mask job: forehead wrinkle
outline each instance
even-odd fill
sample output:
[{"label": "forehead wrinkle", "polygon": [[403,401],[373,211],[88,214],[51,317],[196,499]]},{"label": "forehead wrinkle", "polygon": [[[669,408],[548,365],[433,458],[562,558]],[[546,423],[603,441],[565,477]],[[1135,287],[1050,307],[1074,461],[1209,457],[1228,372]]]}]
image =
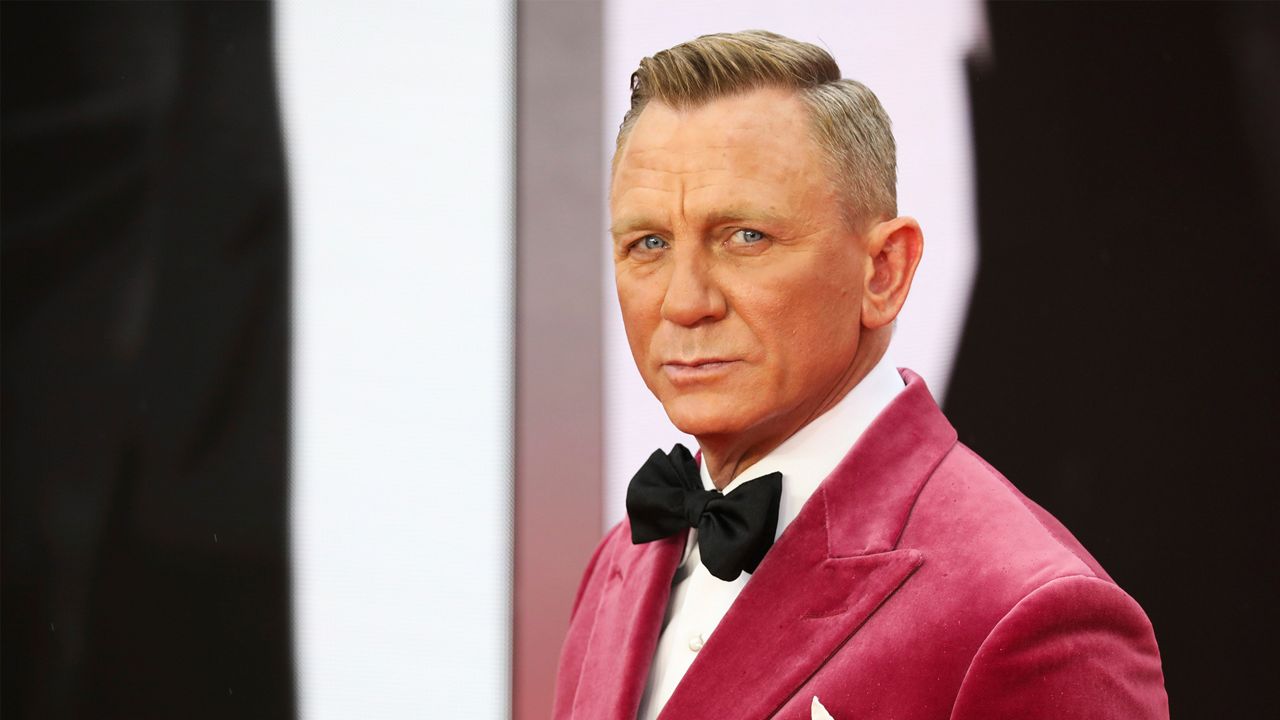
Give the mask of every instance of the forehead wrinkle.
[{"label": "forehead wrinkle", "polygon": [[[728,140],[709,144],[681,142],[670,136],[642,147],[631,143],[619,165],[614,185],[616,210],[625,204],[631,212],[620,212],[619,222],[612,228],[616,234],[642,229],[674,229],[676,225],[704,224],[709,219],[720,221],[727,217],[740,216],[747,219],[776,220],[786,216],[785,207],[789,199],[777,197],[777,191],[797,174],[789,162],[769,162],[754,151],[745,153],[741,142],[735,142],[731,130]],[[655,227],[663,215],[666,221],[663,228]],[[643,192],[660,193],[657,197],[644,197]]]},{"label": "forehead wrinkle", "polygon": [[[634,168],[621,170],[611,187],[610,212],[622,215],[621,222],[612,225],[611,230],[616,233],[636,229],[643,225],[652,225],[655,215],[664,214],[660,208],[667,203],[634,199],[636,193],[656,193],[665,195],[671,192],[667,178],[670,174]],[[625,207],[634,205],[637,210]],[[631,212],[618,212],[625,209]]]},{"label": "forehead wrinkle", "polygon": [[[657,153],[670,153],[680,155],[686,155],[690,153],[688,147],[675,150],[665,145],[652,147],[642,147],[638,148],[630,147],[626,148],[626,155],[633,157],[643,157]],[[736,146],[732,143],[718,144],[706,144],[700,142],[696,144],[696,152],[706,152],[732,149]]]},{"label": "forehead wrinkle", "polygon": [[[726,184],[724,177],[703,179],[705,175],[733,175],[728,168],[715,167],[709,168],[700,167],[695,170],[674,171],[645,168],[628,168],[619,174],[619,180],[625,187],[614,186],[617,193],[614,197],[615,209],[623,210],[626,205],[629,212],[620,212],[619,221],[610,227],[613,234],[620,235],[643,229],[657,229],[659,217],[666,215],[665,229],[672,229],[677,225],[690,226],[690,195],[700,190],[722,187]],[[643,198],[637,199],[634,194],[647,192],[659,193],[664,198],[652,200]],[[674,202],[667,201],[666,197],[670,197]]]},{"label": "forehead wrinkle", "polygon": [[640,168],[624,168],[618,171],[618,181],[625,179],[634,184],[659,189],[663,183],[665,178],[690,175],[700,176],[710,173],[732,173],[732,167],[721,167],[699,168],[693,170],[683,169],[650,168],[642,167]]},{"label": "forehead wrinkle", "polygon": [[716,179],[686,188],[687,193],[702,190],[712,190],[729,189],[733,191],[733,196],[743,196],[747,194],[739,190],[743,185],[752,185],[761,186],[766,193],[777,189],[779,184],[766,180],[730,173],[727,183],[725,179]]},{"label": "forehead wrinkle", "polygon": [[734,174],[727,181],[721,180],[713,181],[687,188],[687,194],[704,194],[710,197],[709,204],[716,206],[741,208],[764,207],[776,208],[780,203],[785,206],[791,206],[794,189],[771,180]]},{"label": "forehead wrinkle", "polygon": [[[733,172],[733,167],[722,162],[714,165],[709,164],[689,155],[678,155],[668,163],[654,163],[630,168],[630,172],[669,175],[699,175],[718,172]],[[725,156],[719,155],[717,159],[723,161]]]},{"label": "forehead wrinkle", "polygon": [[686,209],[686,205],[688,197],[688,192],[686,188],[686,173],[677,173],[677,192],[679,200],[677,211],[679,223],[688,226],[688,217]]}]

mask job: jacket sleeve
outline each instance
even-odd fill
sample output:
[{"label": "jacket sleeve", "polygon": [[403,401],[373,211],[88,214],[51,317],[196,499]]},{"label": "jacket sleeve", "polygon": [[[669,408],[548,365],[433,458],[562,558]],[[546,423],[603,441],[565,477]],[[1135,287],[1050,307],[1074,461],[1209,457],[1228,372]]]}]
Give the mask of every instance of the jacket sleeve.
[{"label": "jacket sleeve", "polygon": [[952,712],[952,720],[1065,719],[1167,720],[1169,713],[1157,645],[1150,623],[1137,603],[1113,583],[1087,575],[1054,579],[1025,596],[994,627],[971,662]]}]

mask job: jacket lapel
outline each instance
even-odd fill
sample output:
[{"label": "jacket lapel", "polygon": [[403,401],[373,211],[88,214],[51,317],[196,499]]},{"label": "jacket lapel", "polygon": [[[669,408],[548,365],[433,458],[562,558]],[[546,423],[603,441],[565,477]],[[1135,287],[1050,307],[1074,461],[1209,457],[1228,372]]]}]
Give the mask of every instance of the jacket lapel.
[{"label": "jacket lapel", "polygon": [[704,646],[660,715],[663,720],[680,720],[730,715],[744,720],[770,717],[793,696],[926,559],[918,550],[896,547],[918,493],[944,455],[955,445],[956,436],[918,377],[906,370],[907,388],[882,412],[808,502],[772,548]]},{"label": "jacket lapel", "polygon": [[630,544],[630,529],[626,526],[616,553],[607,587],[598,608],[584,657],[580,680],[573,704],[572,717],[587,720],[635,719],[661,629],[673,577],[686,545],[687,532],[641,545]]}]

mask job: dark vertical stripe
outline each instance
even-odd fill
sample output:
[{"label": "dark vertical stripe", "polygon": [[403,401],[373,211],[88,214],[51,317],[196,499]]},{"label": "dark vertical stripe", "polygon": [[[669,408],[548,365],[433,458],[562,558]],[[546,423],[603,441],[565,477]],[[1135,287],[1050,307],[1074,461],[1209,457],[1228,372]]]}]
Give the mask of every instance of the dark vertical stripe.
[{"label": "dark vertical stripe", "polygon": [[518,2],[517,161],[516,497],[514,567],[513,716],[519,720],[531,720],[549,715],[558,652],[581,571],[601,534],[602,410],[602,324],[599,312],[605,232],[601,137],[602,108],[603,10],[600,0],[531,0]]},{"label": "dark vertical stripe", "polygon": [[284,173],[272,67],[271,5],[198,3],[3,3],[3,207],[3,716],[9,719],[290,717],[293,713],[286,513],[288,232]]},{"label": "dark vertical stripe", "polygon": [[1258,120],[1277,117],[1280,73],[1280,5],[1236,3],[1102,4],[988,4],[994,61],[970,64],[982,264],[947,399],[947,412],[963,439],[1066,524],[1148,613],[1159,641],[1169,697],[1176,717],[1271,717],[1280,715],[1279,695],[1257,691],[1275,680],[1279,575],[1275,572],[1276,440],[1280,435],[1280,349],[1276,276],[1280,265],[1275,186],[1277,124],[1255,133]]}]

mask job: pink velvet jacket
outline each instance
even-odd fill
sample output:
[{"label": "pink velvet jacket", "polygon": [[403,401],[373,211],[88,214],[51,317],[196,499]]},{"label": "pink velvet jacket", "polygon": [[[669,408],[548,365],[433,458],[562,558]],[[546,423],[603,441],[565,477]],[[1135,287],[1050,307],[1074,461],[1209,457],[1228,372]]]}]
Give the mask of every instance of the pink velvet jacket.
[{"label": "pink velvet jacket", "polygon": [[[961,443],[918,376],[904,370],[907,386],[873,423],[782,534],[699,653],[662,712],[662,720],[809,718],[815,695],[836,720],[898,719],[1111,718],[1130,720],[1169,717],[1159,655],[1151,625],[1139,605],[1123,591],[1060,523],[1017,491],[1004,477]],[[553,717],[586,720],[635,719],[659,635],[672,579],[686,541],[685,534],[634,546],[625,520],[604,537],[585,571],[559,665]]]}]

